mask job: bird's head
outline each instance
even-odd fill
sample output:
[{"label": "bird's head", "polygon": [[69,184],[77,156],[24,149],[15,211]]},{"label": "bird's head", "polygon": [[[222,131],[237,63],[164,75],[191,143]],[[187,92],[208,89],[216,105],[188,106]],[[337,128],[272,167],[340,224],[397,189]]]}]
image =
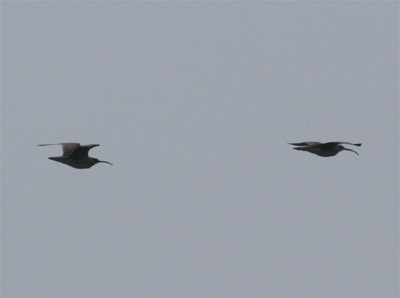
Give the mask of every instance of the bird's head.
[{"label": "bird's head", "polygon": [[91,158],[92,164],[92,166],[98,163],[105,163],[109,164],[113,166],[113,164],[109,162],[105,161],[98,160],[97,158]]},{"label": "bird's head", "polygon": [[345,147],[341,145],[337,145],[340,149],[340,151],[344,150],[353,152],[358,155],[359,155],[357,152],[351,149],[345,148]]}]

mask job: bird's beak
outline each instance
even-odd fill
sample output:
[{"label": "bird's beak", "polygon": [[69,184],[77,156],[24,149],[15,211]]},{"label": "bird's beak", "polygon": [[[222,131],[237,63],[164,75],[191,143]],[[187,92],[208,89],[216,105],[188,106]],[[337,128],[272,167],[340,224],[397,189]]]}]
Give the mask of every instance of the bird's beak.
[{"label": "bird's beak", "polygon": [[105,163],[109,164],[113,166],[113,164],[109,162],[105,161],[99,161],[99,163]]},{"label": "bird's beak", "polygon": [[357,154],[358,156],[359,154],[355,151],[347,148],[343,148],[343,150],[351,151]]}]

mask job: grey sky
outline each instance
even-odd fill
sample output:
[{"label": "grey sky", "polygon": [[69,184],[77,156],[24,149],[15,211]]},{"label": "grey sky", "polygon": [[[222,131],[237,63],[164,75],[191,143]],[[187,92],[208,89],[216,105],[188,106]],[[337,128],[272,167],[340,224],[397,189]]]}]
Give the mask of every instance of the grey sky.
[{"label": "grey sky", "polygon": [[[1,258],[2,296],[114,296],[399,296],[399,5],[398,1],[276,2],[112,2],[1,2],[1,9]],[[61,154],[60,147],[36,147],[37,143],[70,142],[102,144],[90,152],[92,156],[112,162],[114,166],[99,164],[88,170],[77,170],[47,159]],[[300,141],[346,141],[363,143],[358,155],[344,151],[331,159],[293,150],[287,143]]]}]

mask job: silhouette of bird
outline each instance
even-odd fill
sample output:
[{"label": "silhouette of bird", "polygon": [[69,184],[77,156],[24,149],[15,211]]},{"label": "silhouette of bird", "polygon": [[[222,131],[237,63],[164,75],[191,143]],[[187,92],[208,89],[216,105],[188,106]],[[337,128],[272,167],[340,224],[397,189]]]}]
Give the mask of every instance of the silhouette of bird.
[{"label": "silhouette of bird", "polygon": [[302,142],[300,143],[289,143],[290,145],[299,146],[292,149],[303,151],[307,151],[314,154],[324,157],[329,157],[334,156],[341,151],[345,150],[354,152],[358,155],[359,155],[357,152],[351,149],[346,148],[340,144],[346,144],[360,147],[362,143],[353,144],[355,143],[343,142],[330,142],[326,143],[314,142]]},{"label": "silhouette of bird", "polygon": [[98,163],[107,163],[113,165],[112,163],[105,161],[101,161],[97,159],[88,156],[88,151],[94,147],[99,146],[99,144],[81,145],[78,143],[58,143],[56,144],[40,144],[37,146],[61,145],[63,150],[63,155],[58,157],[49,157],[49,159],[65,164],[78,169],[87,169],[93,166]]}]

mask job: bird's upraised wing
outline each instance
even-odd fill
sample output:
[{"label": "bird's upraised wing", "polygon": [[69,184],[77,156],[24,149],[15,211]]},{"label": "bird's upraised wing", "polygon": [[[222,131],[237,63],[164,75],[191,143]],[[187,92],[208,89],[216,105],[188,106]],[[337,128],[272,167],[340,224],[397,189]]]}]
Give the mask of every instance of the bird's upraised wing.
[{"label": "bird's upraised wing", "polygon": [[74,150],[80,146],[80,144],[78,143],[57,143],[53,144],[40,144],[37,146],[43,146],[58,145],[62,145],[63,152],[63,156],[68,156],[72,154]]},{"label": "bird's upraised wing", "polygon": [[362,145],[361,143],[357,143],[343,142],[331,142],[329,143],[340,144],[346,144],[360,147]]},{"label": "bird's upraised wing", "polygon": [[311,147],[321,145],[321,143],[319,142],[302,142],[300,143],[288,143],[288,144],[296,146],[304,146]]}]

